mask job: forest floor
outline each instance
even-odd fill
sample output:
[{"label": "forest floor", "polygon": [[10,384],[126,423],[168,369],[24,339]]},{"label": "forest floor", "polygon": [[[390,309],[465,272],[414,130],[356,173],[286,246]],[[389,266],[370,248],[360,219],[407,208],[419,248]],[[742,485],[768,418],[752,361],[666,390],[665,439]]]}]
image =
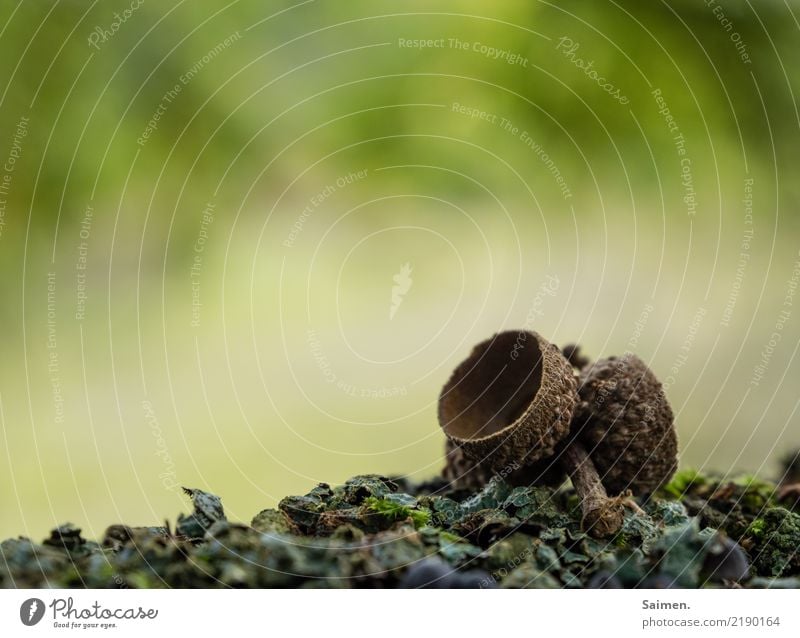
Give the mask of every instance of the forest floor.
[{"label": "forest floor", "polygon": [[164,587],[312,587],[631,588],[777,588],[800,588],[800,503],[797,490],[750,477],[723,480],[684,469],[665,488],[627,509],[622,529],[610,539],[596,539],[581,530],[579,502],[569,484],[559,488],[513,487],[496,477],[478,492],[452,491],[440,480],[417,484],[401,478],[356,476],[336,488],[322,483],[306,495],[285,497],[276,509],[261,510],[248,525],[226,520],[220,497],[197,490],[185,490],[195,510],[160,528],[112,524],[99,541],[84,539],[77,527],[65,523],[40,543],[27,538],[7,539],[0,544],[0,586],[9,587],[159,588]]}]

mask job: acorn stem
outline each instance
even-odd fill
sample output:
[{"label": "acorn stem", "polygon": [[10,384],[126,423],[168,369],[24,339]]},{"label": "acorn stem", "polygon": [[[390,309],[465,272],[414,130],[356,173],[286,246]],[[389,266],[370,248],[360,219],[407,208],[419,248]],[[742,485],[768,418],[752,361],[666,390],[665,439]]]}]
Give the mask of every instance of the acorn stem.
[{"label": "acorn stem", "polygon": [[573,440],[562,453],[561,458],[576,491],[581,500],[582,516],[582,527],[595,537],[602,538],[608,537],[616,533],[621,527],[623,520],[623,498],[617,497],[609,497],[594,464],[583,446],[578,442]]}]

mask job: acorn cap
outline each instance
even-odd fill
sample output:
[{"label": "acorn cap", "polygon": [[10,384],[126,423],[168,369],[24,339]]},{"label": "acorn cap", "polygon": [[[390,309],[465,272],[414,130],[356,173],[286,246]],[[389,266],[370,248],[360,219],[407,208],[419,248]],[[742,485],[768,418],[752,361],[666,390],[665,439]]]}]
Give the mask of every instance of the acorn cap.
[{"label": "acorn cap", "polygon": [[450,442],[469,459],[491,474],[505,472],[516,465],[523,466],[553,455],[556,444],[568,434],[573,411],[577,400],[576,381],[572,368],[557,347],[533,332],[502,332],[474,347],[470,356],[457,367],[441,392],[438,407],[439,422]]},{"label": "acorn cap", "polygon": [[636,493],[651,492],[671,478],[677,467],[677,437],[673,423],[674,417],[660,382],[642,360],[629,352],[625,356],[602,359],[582,370],[578,388],[579,398],[572,424],[573,433],[584,444],[597,468],[603,483],[611,493],[620,493],[628,489]]},{"label": "acorn cap", "polygon": [[488,483],[492,476],[492,472],[466,457],[461,448],[447,438],[445,445],[445,465],[442,472],[442,476],[455,489],[465,489],[476,491]]},{"label": "acorn cap", "polygon": [[473,491],[477,491],[484,487],[493,476],[498,476],[514,487],[519,486],[542,486],[557,487],[566,480],[567,474],[562,463],[556,458],[545,458],[528,465],[513,465],[508,468],[508,472],[497,473],[467,458],[461,449],[448,439],[445,445],[445,466],[442,472],[443,478],[449,482],[454,489],[465,489]]}]

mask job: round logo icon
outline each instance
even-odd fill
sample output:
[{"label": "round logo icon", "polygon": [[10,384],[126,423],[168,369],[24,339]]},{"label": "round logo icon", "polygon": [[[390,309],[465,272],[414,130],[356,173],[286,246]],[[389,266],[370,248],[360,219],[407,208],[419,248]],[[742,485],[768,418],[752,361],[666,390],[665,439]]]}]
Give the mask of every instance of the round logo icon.
[{"label": "round logo icon", "polygon": [[27,626],[32,626],[40,622],[44,615],[45,611],[45,606],[43,600],[36,598],[31,598],[24,601],[20,608],[20,618],[23,624]]}]

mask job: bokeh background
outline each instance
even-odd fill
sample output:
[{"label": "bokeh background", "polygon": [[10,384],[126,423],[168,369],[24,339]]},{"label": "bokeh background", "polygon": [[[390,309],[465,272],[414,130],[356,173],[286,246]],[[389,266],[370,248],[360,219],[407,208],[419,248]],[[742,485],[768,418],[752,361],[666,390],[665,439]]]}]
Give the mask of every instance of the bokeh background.
[{"label": "bokeh background", "polygon": [[0,5],[0,326],[0,536],[43,536],[53,525],[70,520],[95,537],[110,523],[157,524],[187,508],[180,484],[220,493],[230,518],[245,520],[285,495],[368,471],[430,477],[441,469],[443,440],[436,421],[436,398],[444,380],[475,343],[502,329],[532,328],[559,344],[578,340],[592,357],[634,350],[664,379],[677,418],[684,467],[774,476],[780,456],[800,443],[798,424],[800,228],[798,214],[800,3],[793,1],[366,2],[254,2],[17,0]]}]

